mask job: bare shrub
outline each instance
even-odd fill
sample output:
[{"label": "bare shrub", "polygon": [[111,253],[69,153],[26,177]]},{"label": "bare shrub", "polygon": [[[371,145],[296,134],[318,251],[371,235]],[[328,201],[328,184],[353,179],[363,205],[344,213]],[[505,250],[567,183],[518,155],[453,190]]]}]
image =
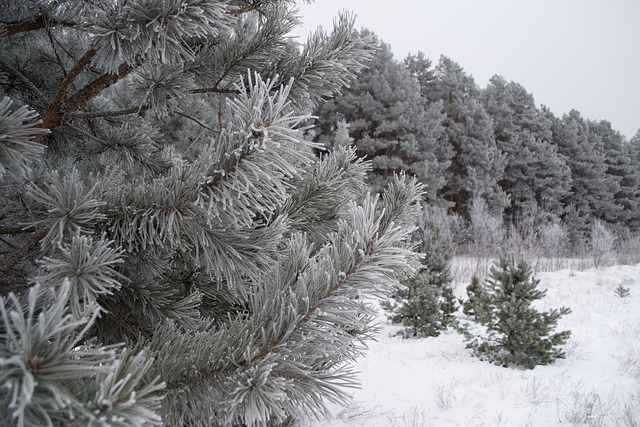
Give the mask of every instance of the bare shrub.
[{"label": "bare shrub", "polygon": [[422,427],[435,425],[435,418],[427,411],[423,409],[415,407],[412,407],[411,409],[403,414],[399,417],[388,417],[390,423],[390,427]]},{"label": "bare shrub", "polygon": [[544,257],[548,264],[543,267],[538,266],[542,270],[552,271],[562,268],[568,245],[568,233],[565,225],[558,221],[548,223],[541,227],[539,234],[539,239],[543,257]]},{"label": "bare shrub", "polygon": [[591,235],[590,246],[592,259],[595,267],[599,267],[604,265],[612,260],[615,253],[615,248],[617,237],[607,226],[603,221],[596,220],[592,226],[591,231]]},{"label": "bare shrub", "polygon": [[570,396],[566,397],[561,403],[559,401],[561,417],[561,421],[570,423],[576,425],[585,425],[591,427],[602,426],[608,415],[608,411],[605,402],[597,392],[593,391],[584,391],[582,384],[577,384],[572,391]]},{"label": "bare shrub", "polygon": [[433,388],[434,394],[434,398],[438,407],[442,409],[449,409],[456,405],[458,401],[457,391],[461,383],[459,379],[454,378],[450,382],[446,383],[447,384],[438,382],[434,384]]},{"label": "bare shrub", "polygon": [[473,201],[470,211],[471,239],[475,254],[485,256],[493,256],[498,253],[498,249],[502,243],[504,238],[503,219],[499,216],[491,214],[484,199],[480,197],[476,197]]}]

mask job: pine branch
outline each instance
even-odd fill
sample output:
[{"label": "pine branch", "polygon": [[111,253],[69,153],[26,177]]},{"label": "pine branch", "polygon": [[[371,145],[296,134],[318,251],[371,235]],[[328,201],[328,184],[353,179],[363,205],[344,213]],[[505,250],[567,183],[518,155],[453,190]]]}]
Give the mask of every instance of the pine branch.
[{"label": "pine branch", "polygon": [[241,92],[240,91],[233,89],[220,89],[216,87],[212,87],[208,88],[193,89],[189,93],[196,94],[218,93],[223,94],[238,94]]},{"label": "pine branch", "polygon": [[48,227],[37,232],[27,243],[20,251],[10,258],[0,267],[0,271],[7,271],[29,254],[29,253],[40,241],[46,237],[49,232]]},{"label": "pine branch", "polygon": [[[321,307],[326,300],[330,298],[344,286],[354,274],[358,273],[359,269],[366,264],[367,260],[374,252],[376,241],[373,238],[366,243],[366,248],[354,263],[348,271],[325,292],[315,305],[309,307],[302,317],[297,321],[293,327],[273,340],[260,352],[247,361],[241,363],[228,366],[223,369],[203,373],[197,377],[193,377],[183,381],[168,383],[164,391],[169,392],[186,388],[194,385],[213,380],[221,375],[229,374],[231,372],[257,364],[278,349],[292,333],[302,328]],[[269,319],[264,323],[269,323]]]},{"label": "pine branch", "polygon": [[[365,263],[366,257],[373,255],[373,249],[375,246],[375,240],[373,238],[367,242],[366,249],[364,256],[360,256],[357,263],[356,263],[346,272],[344,277],[329,288],[325,294],[316,305],[310,307],[304,315],[295,325],[292,329],[294,331],[298,330],[302,325],[306,323],[321,306],[324,301],[331,297],[347,283],[349,278]],[[289,334],[282,334],[273,341],[261,352],[252,358],[248,365],[251,365],[256,363],[263,359],[281,345]]]},{"label": "pine branch", "polygon": [[63,104],[66,97],[75,80],[82,72],[85,68],[95,56],[99,49],[93,48],[88,50],[69,72],[61,85],[59,92],[54,101],[56,104],[61,105]]},{"label": "pine branch", "polygon": [[60,26],[73,28],[77,26],[78,24],[74,22],[58,21],[46,15],[39,15],[34,22],[25,22],[18,24],[7,25],[5,32],[1,35],[7,37],[22,33],[38,30],[53,26]]},{"label": "pine branch", "polygon": [[107,88],[124,78],[136,69],[143,65],[147,60],[147,56],[142,56],[137,58],[133,64],[122,64],[119,66],[117,74],[107,74],[103,75],[78,91],[78,93],[71,98],[65,107],[67,112],[74,112],[78,109],[86,104],[90,100]]},{"label": "pine branch", "polygon": [[85,112],[75,113],[69,114],[70,119],[71,118],[86,119],[115,117],[124,116],[128,115],[135,114],[149,110],[150,106],[146,105],[144,106],[134,107],[127,109],[115,111],[107,111]]},{"label": "pine branch", "polygon": [[178,111],[172,111],[172,113],[174,113],[180,116],[188,119],[194,122],[200,126],[210,131],[217,133],[219,133],[219,131],[217,131],[207,126],[199,120],[195,118],[185,114]]},{"label": "pine branch", "polygon": [[235,16],[241,15],[258,9],[263,3],[263,0],[259,0],[254,3],[245,7],[238,9],[231,10],[227,12],[229,14]]},{"label": "pine branch", "polygon": [[31,233],[36,231],[36,228],[31,226],[32,227],[20,228],[22,227],[17,227],[0,229],[0,235],[13,235],[20,234]]},{"label": "pine branch", "polygon": [[118,69],[118,73],[114,74],[104,74],[82,88],[65,103],[62,100],[68,91],[68,89],[73,81],[72,77],[78,75],[84,68],[97,52],[95,49],[90,49],[83,57],[69,74],[65,80],[63,87],[56,98],[56,102],[50,106],[48,111],[43,115],[41,127],[48,129],[52,129],[59,126],[63,121],[63,113],[73,113],[86,104],[92,99],[106,89],[124,78],[147,61],[147,57],[138,57],[136,61],[132,64],[121,64]]},{"label": "pine branch", "polygon": [[3,60],[0,55],[0,67],[2,67],[19,80],[24,83],[27,89],[40,101],[45,105],[49,104],[49,102],[45,96],[34,84],[34,83],[18,70],[10,64]]}]

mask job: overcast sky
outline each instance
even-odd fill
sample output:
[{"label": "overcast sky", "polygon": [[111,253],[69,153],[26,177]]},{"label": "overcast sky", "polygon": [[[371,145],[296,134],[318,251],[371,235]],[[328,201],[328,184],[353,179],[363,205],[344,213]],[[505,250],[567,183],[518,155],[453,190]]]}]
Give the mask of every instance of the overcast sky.
[{"label": "overcast sky", "polygon": [[317,0],[311,5],[297,2],[305,24],[295,32],[305,39],[308,33],[321,25],[326,31],[333,27],[333,19],[342,9],[356,13],[356,28],[367,28],[375,33],[391,47],[397,60],[402,60],[410,53],[421,51],[436,64],[442,53],[458,63],[484,88],[492,76],[498,74],[521,85],[534,96],[536,103],[548,106],[555,115],[560,117],[572,109],[578,110],[585,119],[610,121],[613,127],[630,139],[640,127],[640,0],[347,0]]}]

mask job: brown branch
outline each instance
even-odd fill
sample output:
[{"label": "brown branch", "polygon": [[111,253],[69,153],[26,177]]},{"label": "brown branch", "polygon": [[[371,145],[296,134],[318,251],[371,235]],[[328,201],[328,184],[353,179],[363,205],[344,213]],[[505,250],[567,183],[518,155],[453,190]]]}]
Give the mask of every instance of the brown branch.
[{"label": "brown branch", "polygon": [[28,254],[41,240],[45,238],[50,229],[46,228],[37,232],[21,250],[12,257],[7,260],[0,268],[0,271],[5,271],[11,268],[21,260],[28,255]]},{"label": "brown branch", "polygon": [[48,17],[44,15],[40,15],[35,21],[31,22],[22,23],[13,25],[8,25],[3,35],[6,36],[12,36],[16,34],[42,29],[48,26],[56,26],[73,27],[77,25],[76,23],[72,22],[57,21]]},{"label": "brown branch", "polygon": [[[63,113],[73,113],[83,106],[100,93],[128,75],[147,61],[147,56],[143,57],[138,57],[133,64],[121,64],[116,74],[104,74],[82,88],[65,103],[58,101],[52,104],[47,112],[43,115],[41,127],[48,129],[52,129],[63,123]],[[81,65],[84,61],[88,62],[96,53],[91,54],[93,49],[84,54],[85,55],[69,74],[67,80],[71,81],[70,77],[77,71],[81,71],[86,64]],[[56,99],[58,100],[63,92],[62,88],[61,91]]]},{"label": "brown branch", "polygon": [[62,84],[57,96],[56,97],[54,103],[60,105],[62,105],[70,89],[78,75],[82,72],[92,59],[93,59],[99,50],[95,47],[88,50],[69,72]]},{"label": "brown branch", "polygon": [[252,4],[242,8],[228,11],[227,14],[233,15],[235,16],[250,12],[256,10],[262,5],[263,1],[259,0]]},{"label": "brown branch", "polygon": [[190,91],[190,93],[195,94],[220,93],[223,94],[239,94],[240,92],[239,90],[231,89],[220,89],[216,87],[212,87],[210,88],[206,88],[194,89]]},{"label": "brown branch", "polygon": [[104,74],[77,92],[64,107],[67,112],[74,112],[86,104],[90,100],[107,88],[111,86],[119,81],[141,66],[147,61],[148,57],[145,56],[136,58],[135,62],[131,64],[122,64],[120,65],[116,74]]},{"label": "brown branch", "polygon": [[21,228],[17,227],[13,228],[10,228],[0,229],[0,235],[13,235],[18,234],[31,233],[36,231],[36,228],[31,226],[32,227]]}]

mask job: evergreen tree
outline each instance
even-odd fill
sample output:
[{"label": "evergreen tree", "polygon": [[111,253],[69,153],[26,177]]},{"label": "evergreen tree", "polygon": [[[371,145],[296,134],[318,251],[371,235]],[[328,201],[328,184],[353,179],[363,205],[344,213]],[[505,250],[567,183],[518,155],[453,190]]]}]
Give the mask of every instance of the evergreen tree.
[{"label": "evergreen tree", "polygon": [[494,214],[501,214],[508,201],[508,197],[500,187],[506,163],[506,159],[496,145],[491,119],[484,108],[480,99],[480,91],[472,77],[467,75],[459,64],[442,55],[435,71],[436,79],[432,87],[437,98],[443,102],[446,118],[444,122],[445,131],[443,137],[444,142],[453,150],[453,156],[447,172],[447,182],[440,194],[453,205],[453,212],[466,214],[476,196],[484,198]]},{"label": "evergreen tree", "polygon": [[471,279],[470,283],[466,288],[467,299],[462,302],[463,315],[464,314],[471,317],[478,322],[485,322],[489,320],[486,310],[489,306],[488,295],[478,276],[474,274]]},{"label": "evergreen tree", "polygon": [[640,232],[640,130],[638,130],[625,146],[631,164],[635,173],[635,180],[636,186],[633,192],[634,194],[633,199],[635,200],[635,204],[638,208],[638,210],[635,214],[631,214],[628,220],[628,225],[631,231],[635,233]]},{"label": "evergreen tree", "polygon": [[606,222],[614,222],[619,213],[620,206],[615,203],[614,196],[619,190],[618,180],[607,173],[607,167],[605,156],[600,137],[590,132],[588,122],[581,117],[579,112],[573,110],[555,122],[553,128],[554,140],[558,147],[558,151],[562,154],[571,170],[572,177],[570,191],[563,203],[567,206],[567,212],[564,219],[569,229],[570,240],[574,248],[583,246],[589,235],[591,225],[595,219],[600,219]]},{"label": "evergreen tree", "polygon": [[404,60],[404,65],[413,77],[416,79],[420,86],[420,92],[423,98],[426,99],[428,104],[432,104],[438,100],[437,95],[437,91],[435,86],[436,78],[435,70],[432,66],[432,61],[425,56],[423,52],[419,51],[416,55],[410,54]]},{"label": "evergreen tree", "polygon": [[473,349],[476,356],[502,366],[516,365],[531,369],[538,365],[548,364],[559,358],[563,358],[564,354],[557,346],[564,344],[570,335],[570,331],[553,332],[560,317],[571,312],[568,308],[553,309],[543,313],[536,310],[533,303],[545,296],[546,292],[538,288],[539,280],[532,277],[529,265],[522,260],[516,264],[513,258],[501,257],[491,269],[489,276],[474,293],[477,297],[467,310],[472,309],[478,323],[486,328],[486,334],[477,336],[469,342],[468,347]]},{"label": "evergreen tree", "polygon": [[590,134],[600,141],[599,147],[603,154],[606,170],[606,175],[611,178],[617,191],[613,195],[614,208],[609,221],[620,231],[627,229],[640,221],[640,208],[638,195],[640,176],[638,169],[638,163],[634,163],[627,144],[621,134],[612,128],[610,122],[603,120],[598,122],[588,121]]},{"label": "evergreen tree", "polygon": [[84,426],[89,425],[255,426],[279,423],[304,414],[324,415],[326,401],[344,402],[343,387],[355,383],[349,364],[375,331],[366,296],[385,294],[414,272],[417,261],[410,238],[422,187],[406,177],[395,178],[380,198],[363,194],[367,166],[345,147],[316,158],[317,146],[301,138],[310,110],[353,78],[371,54],[366,40],[352,35],[352,18],[343,14],[331,35],[318,31],[301,48],[286,35],[297,22],[289,1],[145,0],[76,1],[10,0],[0,7],[0,218],[0,418],[4,424]]},{"label": "evergreen tree", "polygon": [[418,221],[418,228],[413,236],[419,244],[419,249],[424,255],[421,268],[415,276],[403,283],[404,287],[395,292],[393,301],[383,301],[381,305],[388,312],[390,320],[395,324],[401,324],[407,327],[403,333],[407,336],[438,336],[440,332],[455,324],[454,314],[458,308],[451,284],[450,263],[453,253],[453,246],[446,222],[446,214],[442,210],[430,208],[425,205]]},{"label": "evergreen tree", "polygon": [[533,97],[520,85],[514,82],[508,82],[500,76],[494,76],[482,94],[483,103],[492,120],[497,146],[505,155],[507,160],[503,178],[500,182],[501,187],[510,197],[510,204],[506,210],[506,221],[511,222],[519,222],[524,215],[537,214],[537,223],[551,221],[561,217],[564,212],[562,201],[567,197],[570,181],[570,170],[565,161],[558,153],[552,137],[551,120],[536,108]]},{"label": "evergreen tree", "polygon": [[[444,184],[444,172],[447,167],[451,153],[447,146],[438,143],[442,133],[442,122],[444,118],[440,103],[427,107],[421,96],[418,82],[403,65],[396,62],[388,45],[377,41],[378,50],[368,65],[355,82],[339,96],[323,104],[317,111],[317,140],[331,146],[335,138],[336,124],[344,120],[348,124],[349,134],[358,153],[371,161],[372,169],[368,179],[373,191],[380,191],[395,174],[402,171],[415,177],[427,187],[424,199],[437,204],[437,192]],[[366,31],[362,32],[366,35],[371,35]]]}]

